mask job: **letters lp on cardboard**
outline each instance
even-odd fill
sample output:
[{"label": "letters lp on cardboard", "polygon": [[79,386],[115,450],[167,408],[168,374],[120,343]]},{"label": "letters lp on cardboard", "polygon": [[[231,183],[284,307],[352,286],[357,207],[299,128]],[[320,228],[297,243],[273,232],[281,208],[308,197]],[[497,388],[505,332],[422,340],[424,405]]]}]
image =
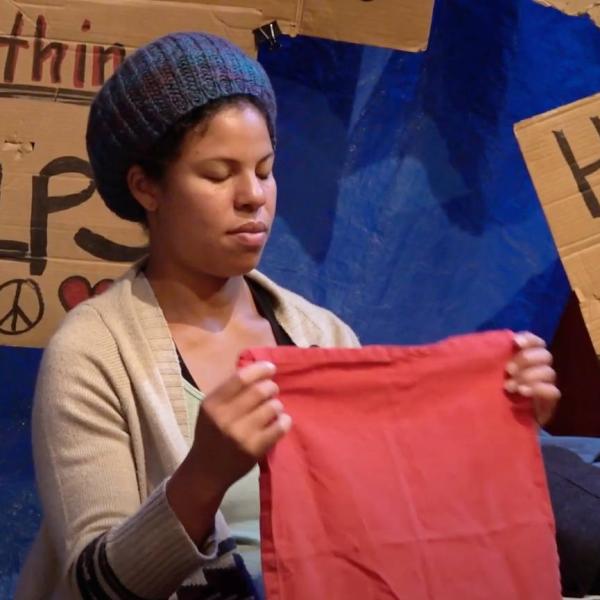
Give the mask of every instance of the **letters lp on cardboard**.
[{"label": "letters lp on cardboard", "polygon": [[600,93],[519,123],[514,127],[521,149],[572,287],[578,296],[584,317],[597,354],[600,354]]}]

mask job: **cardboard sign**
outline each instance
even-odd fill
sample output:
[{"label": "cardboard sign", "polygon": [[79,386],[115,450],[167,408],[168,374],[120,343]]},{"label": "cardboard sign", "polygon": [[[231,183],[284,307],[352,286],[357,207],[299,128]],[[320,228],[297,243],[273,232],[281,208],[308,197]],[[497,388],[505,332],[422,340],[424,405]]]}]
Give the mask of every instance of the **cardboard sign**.
[{"label": "cardboard sign", "polygon": [[44,0],[32,5],[10,0],[0,0],[0,345],[43,346],[66,312],[83,299],[102,291],[134,261],[144,255],[147,239],[141,227],[118,219],[104,205],[96,191],[83,142],[89,105],[96,91],[132,50],[170,31],[199,30],[225,36],[251,54],[256,53],[254,30],[276,19],[283,33],[304,34],[415,51],[426,48],[434,0],[236,0],[216,0],[199,3],[131,0],[117,4],[99,0],[66,0],[60,3]]},{"label": "cardboard sign", "polygon": [[112,215],[95,192],[89,165],[86,160],[84,136],[88,107],[58,102],[41,102],[31,99],[0,98],[1,115],[0,124],[0,257],[0,343],[33,346],[42,345],[66,311],[80,301],[106,285],[106,281],[122,273],[131,260],[142,256],[146,240],[141,227],[121,220]]},{"label": "cardboard sign", "polygon": [[584,317],[595,347],[596,353],[600,355],[600,95],[596,95],[521,122],[515,126],[515,131],[528,168],[571,284],[579,299]]},{"label": "cardboard sign", "polygon": [[596,24],[600,26],[600,2],[597,0],[535,0],[540,4],[557,9],[571,16],[581,16],[587,14]]}]

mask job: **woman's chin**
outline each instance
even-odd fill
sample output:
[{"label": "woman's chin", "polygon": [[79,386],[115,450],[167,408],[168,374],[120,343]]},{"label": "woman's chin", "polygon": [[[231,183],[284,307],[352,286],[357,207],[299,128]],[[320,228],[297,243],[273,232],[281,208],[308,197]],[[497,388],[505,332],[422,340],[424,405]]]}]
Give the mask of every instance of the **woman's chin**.
[{"label": "woman's chin", "polygon": [[251,262],[249,261],[245,264],[240,266],[239,270],[237,274],[240,275],[245,275],[257,268],[259,264],[259,260],[255,260]]},{"label": "woman's chin", "polygon": [[241,274],[245,274],[257,268],[261,260],[264,249],[264,245],[259,251],[253,252],[249,252],[239,258],[240,269],[244,272]]},{"label": "woman's chin", "polygon": [[222,269],[218,269],[218,273],[214,274],[224,278],[228,278],[242,276],[247,274],[258,267],[260,260],[260,254],[255,255],[257,256],[243,258],[232,262],[226,266],[224,265]]}]

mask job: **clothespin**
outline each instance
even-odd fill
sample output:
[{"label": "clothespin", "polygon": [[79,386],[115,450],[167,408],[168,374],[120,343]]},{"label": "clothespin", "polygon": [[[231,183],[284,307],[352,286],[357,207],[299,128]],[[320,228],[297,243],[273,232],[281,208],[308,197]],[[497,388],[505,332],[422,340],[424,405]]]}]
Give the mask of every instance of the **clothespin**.
[{"label": "clothespin", "polygon": [[269,50],[274,50],[280,47],[278,37],[283,34],[277,22],[278,21],[273,21],[253,30],[256,46],[258,47],[263,44],[268,44]]}]

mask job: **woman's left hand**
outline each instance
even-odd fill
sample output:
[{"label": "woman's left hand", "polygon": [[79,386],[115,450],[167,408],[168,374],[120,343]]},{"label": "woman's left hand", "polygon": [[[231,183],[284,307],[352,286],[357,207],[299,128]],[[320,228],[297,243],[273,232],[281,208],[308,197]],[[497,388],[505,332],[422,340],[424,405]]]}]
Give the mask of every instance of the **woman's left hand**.
[{"label": "woman's left hand", "polygon": [[537,421],[541,426],[549,421],[561,396],[559,389],[555,385],[556,373],[552,366],[552,354],[547,350],[545,341],[537,336],[529,332],[515,333],[514,341],[519,350],[509,362],[506,367],[508,377],[505,383],[505,390],[510,393],[517,393],[532,400]]}]

